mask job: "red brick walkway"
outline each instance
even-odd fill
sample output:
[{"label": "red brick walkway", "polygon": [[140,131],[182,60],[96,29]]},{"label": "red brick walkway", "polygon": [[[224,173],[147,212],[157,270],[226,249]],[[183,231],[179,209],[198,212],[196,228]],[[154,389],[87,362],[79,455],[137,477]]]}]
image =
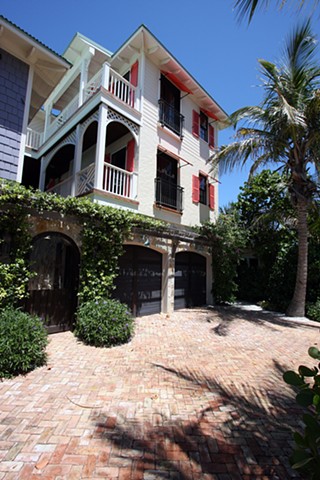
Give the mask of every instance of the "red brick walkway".
[{"label": "red brick walkway", "polygon": [[22,377],[0,383],[0,479],[42,480],[83,479],[153,480],[174,479],[192,480],[201,479],[235,480],[240,479],[291,479],[296,475],[288,467],[287,456],[292,448],[291,431],[299,421],[299,413],[294,401],[294,393],[281,381],[282,372],[303,363],[312,365],[307,356],[308,347],[319,342],[319,329],[284,322],[279,317],[230,309],[221,309],[217,311],[193,310],[175,312],[171,317],[156,315],[137,319],[136,333],[130,344],[110,349],[98,349],[82,345],[69,332],[52,335],[50,339],[48,365]]}]

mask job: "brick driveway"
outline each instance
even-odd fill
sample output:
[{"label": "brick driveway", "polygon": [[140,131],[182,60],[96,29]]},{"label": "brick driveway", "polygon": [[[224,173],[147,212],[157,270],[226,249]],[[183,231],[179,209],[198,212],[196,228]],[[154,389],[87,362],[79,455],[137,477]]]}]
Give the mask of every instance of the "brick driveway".
[{"label": "brick driveway", "polygon": [[299,421],[299,412],[295,405],[293,392],[281,381],[282,372],[303,363],[311,365],[307,355],[308,346],[319,342],[319,328],[290,323],[272,314],[242,311],[232,308],[222,308],[214,311],[202,309],[178,311],[169,317],[156,315],[137,319],[135,336],[130,344],[110,349],[99,349],[82,345],[68,331],[50,336],[48,365],[22,377],[0,383],[0,479],[35,479],[40,480],[85,479],[151,480],[160,479],[213,479],[226,480],[249,479],[288,479],[296,476],[288,467],[287,456],[291,450],[291,431]]}]

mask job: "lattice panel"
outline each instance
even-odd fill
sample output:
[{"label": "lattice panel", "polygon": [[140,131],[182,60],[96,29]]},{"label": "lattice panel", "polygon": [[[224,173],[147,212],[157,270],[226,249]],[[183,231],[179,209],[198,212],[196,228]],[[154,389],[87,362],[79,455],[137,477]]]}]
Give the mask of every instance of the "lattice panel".
[{"label": "lattice panel", "polygon": [[107,116],[108,120],[120,121],[124,124],[132,131],[137,135],[138,135],[139,131],[139,126],[134,123],[128,119],[117,112],[109,108],[108,111]]}]

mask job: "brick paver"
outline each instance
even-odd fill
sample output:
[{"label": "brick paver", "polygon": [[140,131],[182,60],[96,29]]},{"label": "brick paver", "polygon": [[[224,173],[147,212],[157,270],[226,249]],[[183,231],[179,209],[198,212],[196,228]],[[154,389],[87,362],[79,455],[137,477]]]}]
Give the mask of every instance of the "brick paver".
[{"label": "brick paver", "polygon": [[246,312],[228,308],[213,310],[200,309],[179,311],[170,316],[156,315],[137,319],[135,336],[129,344],[109,349],[100,349],[86,346],[76,340],[71,332],[50,335],[48,365],[27,375],[0,382],[0,480],[23,480],[102,479],[132,480],[181,479],[187,480],[290,479],[297,475],[290,470],[287,458],[292,448],[291,431],[299,426],[300,413],[294,401],[294,392],[282,382],[282,371],[296,367],[301,363],[312,365],[307,355],[308,347],[319,342],[319,328],[290,323],[270,314]]}]

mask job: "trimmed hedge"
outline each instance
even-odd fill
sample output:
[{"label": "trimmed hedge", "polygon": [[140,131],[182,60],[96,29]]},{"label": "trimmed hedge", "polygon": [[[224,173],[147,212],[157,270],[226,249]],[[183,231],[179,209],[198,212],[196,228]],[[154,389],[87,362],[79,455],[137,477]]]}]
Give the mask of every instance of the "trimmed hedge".
[{"label": "trimmed hedge", "polygon": [[109,347],[122,344],[128,342],[132,336],[133,332],[133,318],[128,310],[127,306],[114,299],[104,299],[106,300],[88,301],[80,306],[77,313],[77,320],[74,334],[86,344],[98,347]]},{"label": "trimmed hedge", "polygon": [[47,357],[45,350],[48,342],[47,336],[47,332],[41,320],[37,317],[28,314],[10,306],[0,310],[0,378],[9,378],[21,374],[25,374],[36,368],[45,364]]}]

